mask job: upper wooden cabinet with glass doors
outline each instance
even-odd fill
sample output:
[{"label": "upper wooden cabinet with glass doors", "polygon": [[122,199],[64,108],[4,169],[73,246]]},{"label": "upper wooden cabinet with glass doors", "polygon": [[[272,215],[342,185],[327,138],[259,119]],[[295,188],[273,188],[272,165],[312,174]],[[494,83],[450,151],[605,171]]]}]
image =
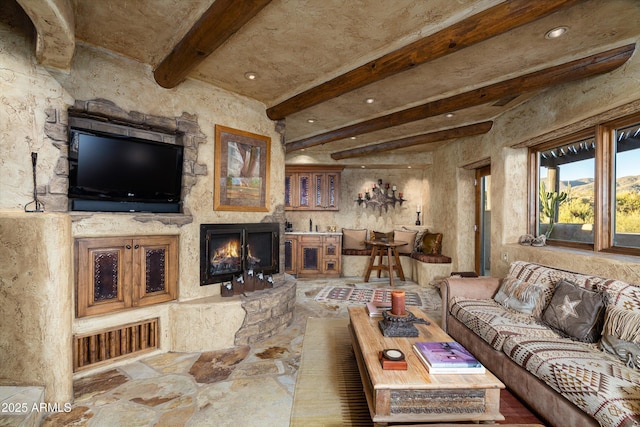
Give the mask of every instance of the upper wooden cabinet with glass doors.
[{"label": "upper wooden cabinet with glass doors", "polygon": [[322,165],[308,166],[285,166],[285,210],[339,210],[340,182],[340,175],[343,167],[321,166]]}]

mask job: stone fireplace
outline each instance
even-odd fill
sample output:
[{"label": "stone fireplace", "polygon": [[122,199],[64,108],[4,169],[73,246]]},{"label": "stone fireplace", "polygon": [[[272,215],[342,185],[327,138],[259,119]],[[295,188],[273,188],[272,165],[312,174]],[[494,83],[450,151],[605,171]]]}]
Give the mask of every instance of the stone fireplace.
[{"label": "stone fireplace", "polygon": [[[210,351],[259,342],[283,330],[292,322],[296,299],[296,281],[291,277],[279,272],[280,259],[284,259],[284,246],[280,237],[284,216],[283,204],[274,204],[264,217],[255,217],[254,221],[265,221],[253,231],[241,230],[240,253],[250,254],[249,259],[241,258],[239,265],[242,274],[249,268],[274,277],[273,288],[223,299],[213,286],[199,287],[198,263],[181,263],[178,289],[180,298],[157,305],[132,307],[124,312],[79,318],[75,316],[74,272],[76,268],[73,252],[76,238],[163,235],[173,235],[179,238],[180,259],[191,258],[198,249],[198,229],[188,225],[211,212],[210,202],[187,197],[198,181],[211,174],[212,165],[198,161],[199,145],[213,142],[200,129],[197,115],[185,113],[176,117],[165,117],[124,110],[108,100],[96,99],[45,110],[45,141],[51,141],[57,150],[44,146],[38,171],[38,198],[47,205],[45,213],[4,212],[0,217],[0,254],[10,262],[3,264],[1,277],[8,280],[6,288],[7,300],[2,312],[14,320],[0,328],[0,335],[10,343],[11,350],[0,356],[0,365],[6,368],[3,384],[36,384],[46,387],[46,401],[62,403],[73,400],[73,379],[94,370],[109,369],[112,359],[107,359],[78,375],[73,372],[73,343],[125,328],[158,320],[149,327],[157,333],[156,348],[149,353]],[[150,139],[184,146],[183,181],[183,200],[188,199],[180,213],[139,213],[70,212],[68,201],[68,133],[70,126]],[[218,212],[215,217],[228,222],[240,220],[239,213]],[[281,181],[278,171],[271,174],[272,181]],[[268,241],[265,255],[262,240]],[[33,252],[43,255],[34,258]]]},{"label": "stone fireplace", "polygon": [[279,237],[280,223],[238,223],[236,224],[200,224],[200,286],[231,281],[236,277],[252,274],[272,275],[279,272]]}]

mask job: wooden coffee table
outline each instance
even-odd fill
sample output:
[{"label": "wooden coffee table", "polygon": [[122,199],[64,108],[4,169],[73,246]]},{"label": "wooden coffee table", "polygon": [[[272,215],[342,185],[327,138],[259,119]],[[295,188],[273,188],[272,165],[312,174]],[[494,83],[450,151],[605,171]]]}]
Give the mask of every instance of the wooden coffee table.
[{"label": "wooden coffee table", "polygon": [[[350,325],[353,346],[364,390],[373,422],[377,425],[400,422],[433,422],[492,421],[505,420],[499,411],[500,389],[505,388],[504,384],[488,371],[484,374],[448,375],[430,375],[411,347],[415,341],[455,341],[418,309],[411,307],[406,308],[416,316],[430,321],[431,325],[415,324],[419,332],[419,337],[384,337],[378,326],[379,318],[370,318],[364,306],[349,307]],[[382,349],[400,349],[405,355],[408,365],[408,370],[382,370],[378,355]]]}]

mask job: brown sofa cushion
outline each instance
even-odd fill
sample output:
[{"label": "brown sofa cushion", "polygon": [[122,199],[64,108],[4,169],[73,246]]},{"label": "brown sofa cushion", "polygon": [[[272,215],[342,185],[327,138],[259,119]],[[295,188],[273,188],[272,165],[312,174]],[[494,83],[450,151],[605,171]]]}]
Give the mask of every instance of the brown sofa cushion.
[{"label": "brown sofa cushion", "polygon": [[422,252],[425,254],[435,254],[433,255],[441,254],[442,242],[443,237],[442,233],[425,233],[423,237]]},{"label": "brown sofa cushion", "polygon": [[362,250],[366,249],[365,240],[367,240],[367,229],[348,229],[342,228],[343,237],[342,244],[344,249],[351,249]]},{"label": "brown sofa cushion", "polygon": [[561,280],[556,286],[554,294],[549,304],[543,313],[542,320],[552,328],[561,332],[579,341],[592,343],[598,341],[602,332],[605,310],[605,298],[602,292],[591,291],[577,286],[565,280]]},{"label": "brown sofa cushion", "polygon": [[413,251],[420,252],[422,252],[422,248],[424,233],[428,233],[428,229],[420,229],[416,230],[403,226],[401,231],[411,232],[415,231],[416,233],[414,240],[414,247]]}]

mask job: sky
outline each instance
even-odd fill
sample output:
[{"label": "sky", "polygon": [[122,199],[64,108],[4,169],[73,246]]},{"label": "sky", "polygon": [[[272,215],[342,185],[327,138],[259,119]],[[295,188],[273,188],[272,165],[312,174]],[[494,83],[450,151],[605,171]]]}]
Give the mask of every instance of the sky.
[{"label": "sky", "polygon": [[[621,155],[616,156],[616,177],[621,178],[627,176],[635,176],[640,175],[640,149],[636,149],[625,152]],[[593,178],[595,175],[595,164],[593,159],[592,159],[561,165],[560,179],[563,181],[585,178]]]}]

